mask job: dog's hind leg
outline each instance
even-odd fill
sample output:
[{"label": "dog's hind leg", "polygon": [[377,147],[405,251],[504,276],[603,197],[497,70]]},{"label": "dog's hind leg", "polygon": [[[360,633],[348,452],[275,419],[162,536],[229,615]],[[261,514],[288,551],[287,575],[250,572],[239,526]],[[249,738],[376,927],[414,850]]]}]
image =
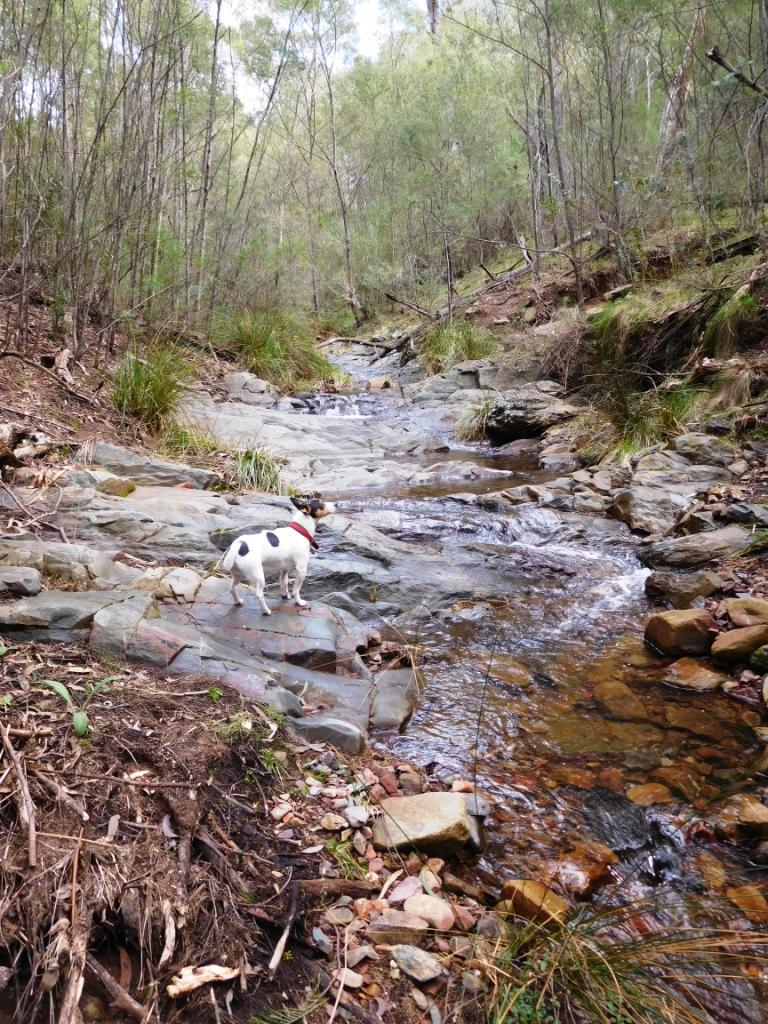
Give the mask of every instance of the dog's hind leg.
[{"label": "dog's hind leg", "polygon": [[289,591],[288,569],[281,571],[279,581],[280,594],[282,598],[287,600],[290,596]]},{"label": "dog's hind leg", "polygon": [[244,602],[237,589],[239,583],[243,581],[241,576],[233,571],[232,574],[232,578],[230,586],[230,591],[235,602],[238,606],[242,606]]}]

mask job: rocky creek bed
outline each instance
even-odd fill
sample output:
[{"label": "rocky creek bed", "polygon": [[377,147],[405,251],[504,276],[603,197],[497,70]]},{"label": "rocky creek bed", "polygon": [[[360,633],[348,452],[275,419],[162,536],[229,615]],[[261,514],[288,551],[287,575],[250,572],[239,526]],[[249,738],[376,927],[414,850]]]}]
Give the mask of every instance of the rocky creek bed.
[{"label": "rocky creek bed", "polygon": [[[43,493],[33,470],[21,470],[0,499],[21,525],[0,538],[0,631],[7,643],[82,642],[100,659],[134,663],[176,678],[228,685],[285,715],[299,743],[329,742],[353,760],[367,747],[382,768],[365,782],[371,806],[433,789],[471,806],[454,810],[469,831],[449,848],[463,861],[464,885],[499,895],[498,880],[535,882],[562,909],[591,898],[608,905],[653,899],[652,928],[685,923],[685,894],[697,896],[697,914],[731,927],[757,927],[768,918],[762,887],[768,830],[762,654],[768,639],[768,604],[727,604],[746,596],[750,565],[763,540],[762,482],[767,452],[699,431],[677,438],[669,449],[646,451],[624,467],[581,468],[559,429],[584,409],[528,368],[481,360],[420,383],[410,368],[345,349],[336,354],[360,380],[387,373],[394,386],[343,397],[278,398],[243,374],[234,375],[223,394],[190,393],[185,415],[225,442],[245,445],[254,438],[287,461],[292,481],[336,501],[338,513],[323,522],[304,592],[313,608],[300,612],[267,594],[276,614],[264,620],[253,595],[235,609],[224,580],[210,573],[221,552],[238,533],[283,523],[291,516],[285,498],[218,491],[216,474],[206,468],[179,466],[100,442],[77,451]],[[498,398],[491,414],[496,450],[452,441],[454,415],[466,402],[488,395]],[[730,982],[742,1020],[764,1020],[748,979]],[[339,914],[336,928],[401,906],[385,902]],[[384,886],[387,869],[363,833],[358,853]],[[48,509],[50,530],[23,529],[30,508]],[[710,1007],[711,1020],[731,1021],[736,1005],[724,995]],[[413,941],[413,921],[398,923]],[[661,612],[646,638],[646,621]]]}]

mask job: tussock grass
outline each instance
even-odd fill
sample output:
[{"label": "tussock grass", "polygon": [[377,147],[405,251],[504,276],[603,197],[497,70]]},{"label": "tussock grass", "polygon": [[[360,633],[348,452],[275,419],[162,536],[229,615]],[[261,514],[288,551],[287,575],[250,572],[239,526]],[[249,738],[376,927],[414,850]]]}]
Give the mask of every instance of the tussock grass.
[{"label": "tussock grass", "polygon": [[748,335],[756,324],[760,316],[760,307],[754,296],[748,292],[739,290],[719,307],[709,320],[704,333],[703,342],[705,352],[711,356],[730,356],[739,346],[739,342],[743,335]]},{"label": "tussock grass", "polygon": [[[483,966],[490,985],[485,1014],[489,1024],[560,1024],[567,1021],[594,1024],[703,1024],[710,1019],[705,1008],[715,992],[744,1004],[753,999],[758,1013],[760,1004],[756,992],[751,993],[744,971],[763,973],[768,965],[768,933],[732,929],[733,907],[697,907],[692,899],[676,907],[669,899],[661,906],[650,899],[621,908],[582,907],[562,927],[516,923],[510,924],[495,953]],[[674,917],[695,922],[700,908],[714,922],[709,926],[677,925]],[[741,980],[737,994],[733,986]]]},{"label": "tussock grass", "polygon": [[211,433],[202,428],[186,424],[172,418],[164,427],[158,445],[159,450],[168,456],[185,459],[192,458],[203,458],[226,450]]},{"label": "tussock grass", "polygon": [[252,373],[286,391],[295,391],[298,385],[315,387],[335,378],[336,372],[329,360],[316,348],[309,324],[299,317],[278,309],[271,308],[256,310],[244,310],[220,319],[215,329],[218,342],[235,350]]},{"label": "tussock grass", "polygon": [[449,324],[443,324],[432,328],[426,332],[420,354],[421,361],[429,373],[434,374],[442,372],[461,362],[487,357],[495,353],[498,347],[497,339],[488,331],[466,321]]},{"label": "tussock grass", "polygon": [[251,447],[236,453],[233,467],[230,476],[230,484],[238,489],[279,494],[284,494],[289,491],[283,476],[282,468],[286,462],[273,456],[262,447]]},{"label": "tussock grass", "polygon": [[112,402],[119,413],[136,419],[150,430],[159,430],[175,410],[186,385],[193,376],[194,368],[188,357],[178,346],[153,344],[140,353],[136,348],[129,349],[115,371],[112,386]]},{"label": "tussock grass", "polygon": [[457,420],[455,431],[455,436],[457,440],[468,442],[480,441],[485,438],[486,430],[486,424],[489,413],[496,399],[490,396],[464,407]]}]

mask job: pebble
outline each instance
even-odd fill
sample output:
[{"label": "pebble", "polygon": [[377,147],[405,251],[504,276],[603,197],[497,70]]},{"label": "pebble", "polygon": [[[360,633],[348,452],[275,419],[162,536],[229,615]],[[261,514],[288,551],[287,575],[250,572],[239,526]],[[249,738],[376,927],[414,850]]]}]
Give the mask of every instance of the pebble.
[{"label": "pebble", "polygon": [[360,831],[356,831],[353,836],[352,841],[353,848],[358,855],[365,858],[368,844],[367,841]]},{"label": "pebble", "polygon": [[348,967],[355,968],[363,959],[378,960],[379,956],[372,945],[367,944],[348,951],[347,956],[347,963]]},{"label": "pebble", "polygon": [[379,779],[380,786],[391,796],[396,795],[399,787],[397,778],[393,771],[387,771],[382,773]]},{"label": "pebble", "polygon": [[336,981],[340,982],[343,987],[353,989],[361,989],[365,981],[364,977],[349,968],[341,968],[334,971],[333,976]]},{"label": "pebble", "polygon": [[395,904],[402,903],[414,896],[420,895],[423,891],[420,879],[414,875],[409,875],[398,882],[388,895],[390,903]]},{"label": "pebble", "polygon": [[319,927],[314,927],[312,931],[312,936],[314,941],[317,946],[326,956],[330,956],[333,951],[333,945],[330,940]]},{"label": "pebble", "polygon": [[328,813],[323,816],[320,822],[321,827],[325,830],[330,831],[339,831],[349,827],[346,819],[336,814]]},{"label": "pebble", "polygon": [[332,925],[344,926],[349,924],[354,920],[355,916],[354,912],[347,907],[334,907],[325,912],[325,920]]},{"label": "pebble", "polygon": [[270,816],[276,821],[280,821],[293,810],[292,806],[289,804],[279,804],[271,809]]},{"label": "pebble", "polygon": [[411,897],[404,902],[404,910],[424,919],[434,928],[440,931],[446,931],[451,929],[455,922],[454,914],[449,904],[445,901],[437,897],[425,894],[419,894]]},{"label": "pebble", "polygon": [[467,971],[462,974],[462,986],[466,992],[472,995],[480,995],[484,990],[485,986],[482,978],[473,972]]},{"label": "pebble", "polygon": [[430,868],[424,867],[419,873],[419,880],[424,890],[428,892],[439,891],[442,887],[442,880]]},{"label": "pebble", "polygon": [[391,951],[392,959],[400,970],[411,979],[422,983],[430,981],[440,976],[443,972],[443,968],[437,959],[425,951],[410,945],[395,945]]},{"label": "pebble", "polygon": [[365,807],[358,805],[346,806],[343,813],[348,823],[355,828],[367,824],[369,817],[369,813]]},{"label": "pebble", "polygon": [[469,932],[475,927],[476,917],[471,911],[459,904],[454,904],[452,908],[459,927],[463,930]]},{"label": "pebble", "polygon": [[413,988],[411,994],[412,998],[416,1005],[420,1010],[425,1011],[429,1008],[430,1002],[427,996],[419,989]]}]

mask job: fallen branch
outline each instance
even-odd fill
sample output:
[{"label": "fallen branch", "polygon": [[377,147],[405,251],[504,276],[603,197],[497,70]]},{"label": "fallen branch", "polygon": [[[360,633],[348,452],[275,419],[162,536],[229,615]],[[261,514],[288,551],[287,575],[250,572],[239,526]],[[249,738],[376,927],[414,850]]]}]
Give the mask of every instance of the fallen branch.
[{"label": "fallen branch", "polygon": [[76,929],[71,940],[69,952],[69,961],[70,967],[58,1017],[58,1024],[79,1024],[82,1020],[79,1010],[79,1003],[84,984],[84,973],[87,949],[89,938],[89,930],[83,926]]},{"label": "fallen branch", "polygon": [[300,888],[298,882],[293,882],[291,886],[291,891],[288,915],[285,926],[277,943],[268,967],[270,975],[274,975],[282,959],[289,936],[297,915],[299,907]]},{"label": "fallen branch", "polygon": [[34,775],[57,799],[71,810],[86,823],[89,819],[89,815],[85,808],[69,795],[64,788],[51,777],[40,771],[35,770]]},{"label": "fallen branch", "polygon": [[144,1021],[147,1015],[148,1010],[137,1001],[118,983],[107,969],[102,966],[99,962],[89,955],[86,959],[86,967],[101,983],[112,998],[114,1006],[127,1013],[139,1021]]},{"label": "fallen branch", "polygon": [[410,301],[401,299],[388,292],[384,292],[385,297],[394,303],[412,310],[429,319],[437,319],[438,315],[431,312]]},{"label": "fallen branch", "polygon": [[91,405],[98,405],[97,400],[93,396],[89,396],[71,387],[67,384],[55,373],[27,358],[20,353],[12,350],[0,351],[0,359],[5,358],[15,358],[29,366],[47,375],[63,388],[66,392],[84,403]]},{"label": "fallen branch", "polygon": [[715,46],[706,53],[707,58],[726,70],[734,79],[746,87],[764,96],[768,96],[768,91],[757,82],[749,78],[736,68],[722,55],[717,46]]},{"label": "fallen branch", "polygon": [[378,883],[374,884],[368,882],[341,878],[318,878],[316,879],[300,879],[298,883],[301,889],[311,895],[317,896],[336,895],[346,895],[354,898],[367,896],[370,892],[377,891],[379,887]]},{"label": "fallen branch", "polygon": [[28,832],[28,860],[30,867],[37,867],[36,816],[35,806],[30,793],[27,779],[20,761],[11,742],[8,728],[0,725],[0,732],[2,736],[3,745],[13,766],[19,784],[20,796],[17,802],[21,821]]}]

